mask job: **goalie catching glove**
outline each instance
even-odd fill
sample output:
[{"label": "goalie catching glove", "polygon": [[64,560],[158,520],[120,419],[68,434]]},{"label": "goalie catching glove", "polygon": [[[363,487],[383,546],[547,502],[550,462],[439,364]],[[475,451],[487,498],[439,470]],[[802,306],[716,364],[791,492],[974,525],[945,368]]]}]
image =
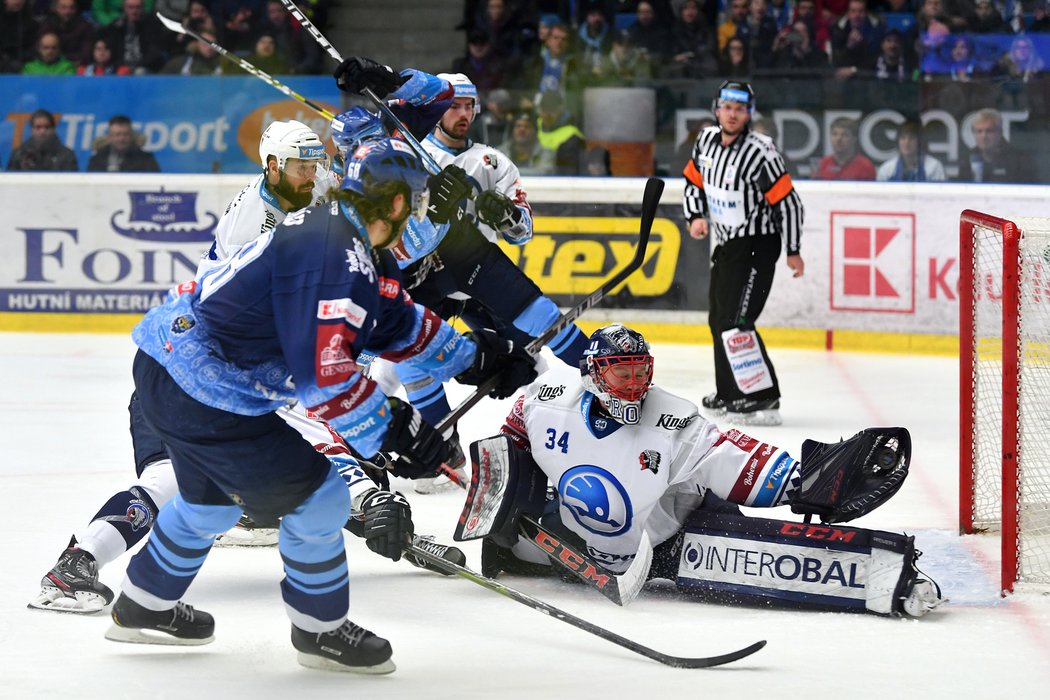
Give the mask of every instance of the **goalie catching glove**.
[{"label": "goalie catching glove", "polygon": [[367,547],[373,552],[396,561],[400,559],[403,549],[411,544],[414,528],[411,517],[411,509],[407,500],[401,493],[377,490],[372,490],[364,496],[359,509],[364,521],[363,532]]},{"label": "goalie catching glove", "polygon": [[390,67],[362,57],[351,57],[342,61],[333,73],[338,89],[355,94],[362,94],[365,89],[369,89],[377,96],[381,98],[398,89],[408,78],[400,75]]},{"label": "goalie catching glove", "polygon": [[847,440],[829,444],[806,439],[802,444],[800,471],[802,485],[791,500],[791,508],[794,513],[818,515],[823,523],[847,522],[874,510],[897,492],[906,478],[910,462],[911,446],[910,433],[903,427],[867,428]]},{"label": "goalie catching glove", "polygon": [[430,196],[430,200],[428,208],[428,218],[435,223],[447,223],[455,214],[461,201],[471,193],[473,189],[464,169],[455,165],[448,165],[443,170],[429,178],[427,183]]},{"label": "goalie catching glove", "polygon": [[511,199],[504,194],[494,190],[486,190],[477,196],[475,203],[475,210],[479,221],[498,232],[502,232],[515,226],[521,219],[521,212]]},{"label": "goalie catching glove", "polygon": [[531,383],[536,377],[535,358],[524,349],[490,329],[481,329],[465,334],[476,344],[476,351],[472,367],[455,377],[462,384],[481,385],[492,377],[496,377],[496,382],[489,392],[489,396],[499,399],[507,398],[515,394],[521,386]]}]

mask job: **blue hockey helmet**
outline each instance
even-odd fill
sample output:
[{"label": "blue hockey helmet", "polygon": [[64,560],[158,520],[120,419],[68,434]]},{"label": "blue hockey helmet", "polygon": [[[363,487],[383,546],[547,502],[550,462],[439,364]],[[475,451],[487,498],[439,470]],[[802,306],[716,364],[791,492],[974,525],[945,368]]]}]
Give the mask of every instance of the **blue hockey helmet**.
[{"label": "blue hockey helmet", "polygon": [[406,195],[409,205],[409,213],[420,221],[426,217],[429,195],[427,184],[429,174],[417,155],[407,143],[397,139],[383,137],[369,140],[361,144],[348,155],[345,166],[345,173],[339,188],[356,193],[367,200],[375,200],[393,196],[399,189]]},{"label": "blue hockey helmet", "polygon": [[613,418],[624,424],[637,424],[640,418],[641,404],[652,384],[653,372],[653,360],[649,344],[640,333],[621,324],[611,324],[598,329],[590,337],[589,345],[583,353],[579,364],[584,389],[594,394]]},{"label": "blue hockey helmet", "polygon": [[331,128],[332,138],[340,153],[345,155],[356,149],[362,142],[368,139],[386,137],[386,133],[379,115],[359,106],[356,106],[335,116],[331,122]]},{"label": "blue hockey helmet", "polygon": [[748,109],[749,114],[753,113],[755,108],[755,95],[753,90],[748,82],[734,80],[730,79],[723,82],[720,86],[717,94],[712,103],[712,112],[716,112],[721,102],[737,102],[746,104]]}]

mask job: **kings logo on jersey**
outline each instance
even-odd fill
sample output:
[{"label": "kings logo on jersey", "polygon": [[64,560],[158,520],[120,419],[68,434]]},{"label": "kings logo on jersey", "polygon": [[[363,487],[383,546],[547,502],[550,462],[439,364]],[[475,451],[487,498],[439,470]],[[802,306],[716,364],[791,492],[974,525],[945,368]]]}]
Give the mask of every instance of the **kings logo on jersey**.
[{"label": "kings logo on jersey", "polygon": [[593,465],[579,465],[566,470],[559,481],[558,489],[562,506],[568,510],[579,525],[588,531],[601,536],[619,536],[631,528],[633,520],[633,510],[627,491],[611,473],[604,469]]}]

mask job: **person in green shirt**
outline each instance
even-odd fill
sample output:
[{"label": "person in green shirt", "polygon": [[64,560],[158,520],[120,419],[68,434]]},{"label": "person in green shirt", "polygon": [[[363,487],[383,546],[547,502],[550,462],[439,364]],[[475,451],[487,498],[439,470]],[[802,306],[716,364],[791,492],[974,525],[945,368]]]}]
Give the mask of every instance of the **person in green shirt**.
[{"label": "person in green shirt", "polygon": [[25,64],[22,69],[23,75],[75,75],[77,66],[60,54],[60,40],[57,34],[52,32],[45,32],[39,36],[37,42],[36,59]]}]

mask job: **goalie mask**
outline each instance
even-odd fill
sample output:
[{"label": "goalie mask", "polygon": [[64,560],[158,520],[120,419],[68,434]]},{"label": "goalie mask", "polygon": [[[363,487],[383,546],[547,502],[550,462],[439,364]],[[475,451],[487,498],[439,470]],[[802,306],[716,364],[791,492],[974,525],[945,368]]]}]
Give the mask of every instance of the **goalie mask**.
[{"label": "goalie mask", "polygon": [[652,384],[653,370],[653,360],[648,343],[641,334],[620,324],[612,324],[599,329],[591,335],[589,344],[580,361],[582,384],[585,390],[595,395],[609,415],[618,422],[627,425],[633,425],[639,423],[642,402]]}]

